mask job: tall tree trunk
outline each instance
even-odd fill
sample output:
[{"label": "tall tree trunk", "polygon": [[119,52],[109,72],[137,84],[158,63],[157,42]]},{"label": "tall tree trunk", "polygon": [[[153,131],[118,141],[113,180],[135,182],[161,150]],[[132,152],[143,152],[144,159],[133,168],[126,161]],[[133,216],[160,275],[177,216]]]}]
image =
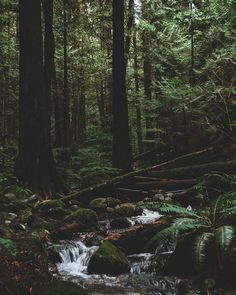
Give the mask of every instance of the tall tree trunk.
[{"label": "tall tree trunk", "polygon": [[[101,14],[100,20],[101,34],[101,48],[106,58],[107,63],[109,68],[111,67],[111,58],[110,60],[112,49],[112,45],[110,40],[112,39],[112,25],[110,19],[111,18],[106,15],[110,15],[111,5],[111,0],[100,0],[99,2]],[[101,100],[103,100],[104,110],[104,116],[103,121],[105,122],[104,127],[104,132],[111,132],[111,128],[112,106],[112,76],[109,71],[101,81],[101,87],[100,85],[101,95]]]},{"label": "tall tree trunk", "polygon": [[126,72],[125,59],[124,36],[124,0],[120,1],[113,0],[113,60],[112,73],[113,81],[112,79],[113,99],[112,103],[113,111],[113,150],[112,159],[113,167],[122,169],[127,170],[131,170],[131,163],[132,159],[130,141],[129,133],[128,114],[128,105],[126,91],[126,78],[125,80]]},{"label": "tall tree trunk", "polygon": [[129,0],[128,5],[128,17],[127,28],[127,32],[125,44],[125,55],[126,69],[127,67],[128,61],[130,49],[131,37],[132,30],[134,23],[134,0]]},{"label": "tall tree trunk", "polygon": [[[151,116],[152,114],[150,109],[151,105],[152,95],[151,85],[152,77],[152,70],[149,53],[150,43],[150,37],[149,32],[145,29],[144,28],[142,36],[143,46],[143,56],[144,64],[143,62],[144,82],[144,91],[146,102],[147,107],[148,105],[148,109],[146,111],[146,138],[149,139],[153,139],[153,132],[149,132],[152,127],[152,120]],[[148,18],[146,4],[143,0],[142,3],[142,14],[144,18]]]},{"label": "tall tree trunk", "polygon": [[138,77],[138,65],[137,46],[137,38],[136,33],[135,31],[133,38],[134,56],[134,70],[135,88],[135,93],[136,99],[135,103],[136,113],[136,126],[137,136],[138,152],[141,153],[143,152],[142,133],[141,115],[140,98],[139,75]]},{"label": "tall tree trunk", "polygon": [[84,12],[85,14],[84,0],[79,0],[79,6],[80,20],[79,29],[81,37],[81,45],[80,50],[81,58],[82,62],[80,67],[80,71],[79,76],[80,74],[79,83],[79,104],[78,108],[79,108],[78,129],[78,140],[80,145],[83,146],[85,141],[86,135],[86,108],[85,87],[85,79],[84,75],[85,71],[84,64],[84,43],[83,45],[84,39]]},{"label": "tall tree trunk", "polygon": [[60,191],[64,189],[56,169],[50,144],[50,133],[49,118],[50,102],[46,94],[45,79],[43,63],[43,46],[41,22],[41,0],[19,0],[19,21],[20,43],[20,83],[19,106],[19,152],[16,165],[16,175],[20,181],[30,186],[33,190],[47,195],[54,191]]},{"label": "tall tree trunk", "polygon": [[63,0],[63,29],[64,49],[63,47],[64,55],[64,87],[63,92],[64,90],[63,105],[63,129],[62,136],[63,138],[62,143],[63,147],[68,147],[69,145],[70,137],[69,132],[70,134],[70,102],[69,97],[68,76],[68,55],[67,26],[67,10],[66,12],[67,6],[67,0]]}]

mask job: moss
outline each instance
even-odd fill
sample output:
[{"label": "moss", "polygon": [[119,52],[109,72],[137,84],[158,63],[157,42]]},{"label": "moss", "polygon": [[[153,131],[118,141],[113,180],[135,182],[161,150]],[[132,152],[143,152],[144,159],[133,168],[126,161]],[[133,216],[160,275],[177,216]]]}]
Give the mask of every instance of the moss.
[{"label": "moss", "polygon": [[188,166],[186,167],[176,168],[150,172],[148,175],[159,178],[168,178],[179,179],[187,177],[190,178],[195,178],[210,172],[213,171],[219,171],[231,174],[232,172],[233,174],[236,169],[236,162],[234,159],[233,161],[215,162],[197,165]]},{"label": "moss", "polygon": [[106,198],[97,198],[93,200],[89,203],[89,208],[95,210],[97,212],[102,212],[106,211],[107,205]]},{"label": "moss", "polygon": [[68,222],[74,223],[74,222],[79,224],[80,226],[81,231],[92,231],[97,229],[98,227],[98,218],[96,212],[90,209],[88,209],[80,208],[65,218],[65,221]]},{"label": "moss", "polygon": [[38,208],[41,212],[47,213],[50,209],[55,208],[61,208],[65,209],[65,204],[60,200],[46,200],[42,202],[38,205],[37,209]]},{"label": "moss", "polygon": [[102,243],[102,244],[92,257],[89,263],[88,268],[88,272],[91,273],[98,273],[116,275],[123,273],[129,272],[130,270],[130,266],[126,256],[121,250],[108,241],[106,241]]},{"label": "moss", "polygon": [[80,286],[74,283],[66,281],[65,282],[61,281],[62,282],[55,282],[49,285],[50,284],[46,284],[42,286],[37,286],[33,287],[33,291],[32,294],[35,295],[42,295],[40,294],[49,295],[84,295],[88,294],[86,290],[85,290]]},{"label": "moss", "polygon": [[116,208],[114,213],[120,216],[124,217],[128,217],[135,216],[141,214],[142,214],[142,208],[139,208],[134,205],[135,204],[129,203],[125,203],[118,206]]}]

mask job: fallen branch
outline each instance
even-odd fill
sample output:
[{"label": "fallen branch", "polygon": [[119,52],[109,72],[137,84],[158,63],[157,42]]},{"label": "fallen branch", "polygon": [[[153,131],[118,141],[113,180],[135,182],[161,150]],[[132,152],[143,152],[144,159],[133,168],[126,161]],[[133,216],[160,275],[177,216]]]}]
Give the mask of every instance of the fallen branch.
[{"label": "fallen branch", "polygon": [[163,163],[154,166],[141,169],[130,172],[114,178],[105,182],[86,188],[74,193],[68,195],[62,198],[62,201],[67,202],[78,199],[82,202],[84,202],[88,203],[92,197],[92,195],[96,194],[103,193],[104,189],[113,188],[114,188],[114,184],[118,183],[131,178],[138,175],[145,174],[149,173],[151,171],[163,168],[164,167],[179,161],[180,160],[185,159],[193,157],[191,156],[201,155],[207,152],[215,150],[211,147],[206,149],[181,156]]}]

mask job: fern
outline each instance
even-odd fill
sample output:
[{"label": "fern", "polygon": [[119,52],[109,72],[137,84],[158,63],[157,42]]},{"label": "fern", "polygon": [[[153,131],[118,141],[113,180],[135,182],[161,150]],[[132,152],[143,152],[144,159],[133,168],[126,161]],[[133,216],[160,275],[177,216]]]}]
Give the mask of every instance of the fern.
[{"label": "fern", "polygon": [[219,246],[222,251],[226,251],[228,248],[231,242],[235,235],[235,231],[234,227],[230,226],[222,226],[218,228],[217,228],[215,232],[215,236]]},{"label": "fern", "polygon": [[196,267],[199,268],[205,261],[206,255],[206,251],[210,242],[213,238],[214,237],[213,233],[204,232],[196,238],[193,249],[194,251],[194,256]]}]

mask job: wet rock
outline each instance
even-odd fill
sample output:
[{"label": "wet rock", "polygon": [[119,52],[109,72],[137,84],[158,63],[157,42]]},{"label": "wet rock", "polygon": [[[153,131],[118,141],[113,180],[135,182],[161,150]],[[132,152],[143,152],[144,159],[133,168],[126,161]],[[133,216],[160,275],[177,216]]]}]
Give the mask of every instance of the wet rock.
[{"label": "wet rock", "polygon": [[88,267],[88,272],[91,273],[117,275],[131,271],[130,270],[130,265],[128,260],[125,254],[118,248],[108,241],[105,241],[94,254],[91,258]]},{"label": "wet rock", "polygon": [[113,220],[110,223],[111,228],[114,229],[122,229],[130,227],[132,225],[130,221],[126,218],[117,218]]},{"label": "wet rock", "polygon": [[43,295],[41,294],[48,295],[86,295],[88,294],[87,291],[77,284],[68,281],[64,281],[58,282],[57,281],[50,284],[46,284],[38,286],[33,286],[32,293],[32,295]]},{"label": "wet rock", "polygon": [[136,215],[142,214],[142,209],[137,207],[132,203],[125,203],[120,205],[119,205],[115,207],[115,209],[114,213],[120,216],[125,217],[138,216]]},{"label": "wet rock", "polygon": [[60,255],[55,249],[51,248],[47,250],[48,254],[48,257],[50,262],[54,264],[59,263],[63,262],[62,261],[62,259]]},{"label": "wet rock", "polygon": [[75,223],[79,225],[80,227],[80,231],[92,231],[97,230],[98,226],[98,217],[95,211],[88,209],[80,208],[65,218],[65,220],[66,222]]},{"label": "wet rock", "polygon": [[67,224],[56,229],[52,232],[51,233],[51,237],[54,239],[62,240],[65,239],[71,239],[75,233],[79,231],[80,229],[80,225],[78,224],[73,223],[71,224]]}]

